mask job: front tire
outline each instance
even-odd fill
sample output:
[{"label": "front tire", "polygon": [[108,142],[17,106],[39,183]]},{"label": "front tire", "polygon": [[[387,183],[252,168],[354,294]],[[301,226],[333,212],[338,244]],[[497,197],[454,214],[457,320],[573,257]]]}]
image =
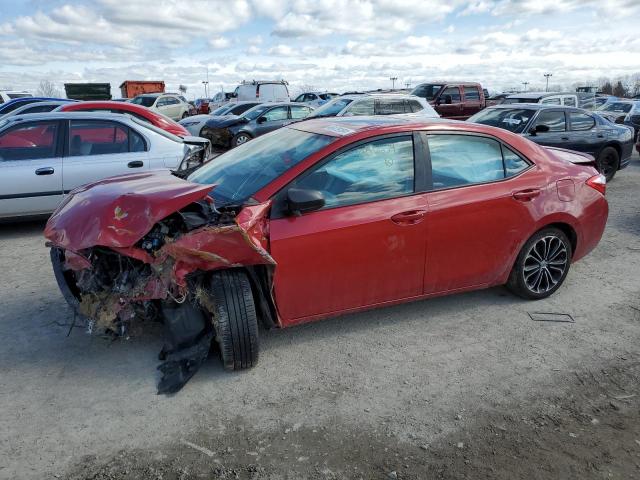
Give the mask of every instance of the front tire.
[{"label": "front tire", "polygon": [[605,147],[600,153],[597,160],[597,166],[599,171],[606,177],[606,181],[609,182],[613,179],[619,167],[619,155],[616,149],[612,147]]},{"label": "front tire", "polygon": [[64,298],[71,308],[78,314],[79,308],[79,303],[80,293],[76,285],[76,280],[74,272],[71,270],[64,268],[65,258],[64,250],[57,247],[52,247],[50,250],[50,256],[53,270],[56,281]]},{"label": "front tire", "polygon": [[238,270],[226,270],[211,274],[210,291],[215,307],[214,325],[216,330],[216,339],[219,345],[224,368],[228,370],[236,370],[250,368],[257,363],[259,350],[257,317],[251,285],[248,277],[244,271]]},{"label": "front tire", "polygon": [[233,147],[236,147],[245,143],[246,143],[252,139],[252,138],[249,134],[242,132],[235,135],[232,140]]},{"label": "front tire", "polygon": [[556,228],[550,227],[539,231],[528,240],[519,253],[506,285],[511,292],[523,298],[535,300],[545,298],[551,295],[562,285],[569,271],[572,255],[572,246],[565,233]]}]

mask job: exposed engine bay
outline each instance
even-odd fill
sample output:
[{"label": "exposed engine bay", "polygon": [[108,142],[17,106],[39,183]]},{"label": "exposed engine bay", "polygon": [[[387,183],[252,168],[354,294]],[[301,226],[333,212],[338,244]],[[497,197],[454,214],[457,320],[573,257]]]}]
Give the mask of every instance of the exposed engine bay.
[{"label": "exposed engine bay", "polygon": [[[49,220],[45,233],[48,239],[56,278],[63,294],[78,316],[85,321],[89,333],[127,338],[134,327],[144,321],[161,321],[165,327],[165,343],[160,355],[162,377],[158,385],[158,393],[174,393],[181,389],[206,359],[216,332],[215,305],[207,290],[212,270],[242,268],[248,270],[253,283],[260,293],[259,302],[272,324],[275,312],[269,306],[274,262],[267,250],[268,240],[263,229],[263,221],[270,204],[228,207],[218,210],[206,194],[157,220],[148,214],[150,205],[137,205],[131,195],[123,196],[114,208],[109,207],[111,218],[96,229],[84,228],[80,237],[77,222],[83,220],[76,215],[73,222],[65,222],[73,211],[75,202],[82,202],[83,190],[72,193],[71,198]],[[135,241],[136,231],[130,223],[138,218],[143,222],[138,231],[148,230]],[[183,189],[185,181],[176,179],[170,181]],[[62,215],[65,209],[70,213]]]}]

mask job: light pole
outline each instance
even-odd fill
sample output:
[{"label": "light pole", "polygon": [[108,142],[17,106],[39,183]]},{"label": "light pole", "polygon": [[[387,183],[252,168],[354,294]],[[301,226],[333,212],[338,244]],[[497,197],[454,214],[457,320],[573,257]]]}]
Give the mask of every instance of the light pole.
[{"label": "light pole", "polygon": [[524,85],[524,89],[525,93],[527,91],[527,87],[530,82],[522,82],[522,84]]},{"label": "light pole", "polygon": [[390,79],[392,82],[392,90],[396,89],[395,88],[395,81],[399,78],[397,77],[390,77]]},{"label": "light pole", "polygon": [[411,82],[409,81],[405,81],[405,88],[408,89],[410,88],[411,84]]},{"label": "light pole", "polygon": [[205,94],[205,98],[208,98],[208,81],[202,81],[203,86],[204,84]]},{"label": "light pole", "polygon": [[553,75],[550,73],[546,73],[545,72],[544,77],[546,77],[546,87],[545,91],[548,92],[549,80],[549,78]]}]

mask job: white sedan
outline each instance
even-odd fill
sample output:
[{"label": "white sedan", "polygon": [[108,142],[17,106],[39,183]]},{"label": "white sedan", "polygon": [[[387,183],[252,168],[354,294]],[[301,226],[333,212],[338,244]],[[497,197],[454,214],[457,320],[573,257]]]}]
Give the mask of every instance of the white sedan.
[{"label": "white sedan", "polygon": [[210,153],[209,142],[204,139],[191,137],[181,138],[128,115],[94,112],[53,112],[15,116],[0,121],[0,219],[51,214],[69,191],[81,185],[116,175],[159,169],[175,170],[189,167],[207,159]]}]

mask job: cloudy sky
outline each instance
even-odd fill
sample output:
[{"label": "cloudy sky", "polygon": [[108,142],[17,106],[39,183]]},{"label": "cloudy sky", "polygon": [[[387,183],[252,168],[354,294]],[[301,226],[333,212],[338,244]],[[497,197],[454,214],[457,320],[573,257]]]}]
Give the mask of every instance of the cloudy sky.
[{"label": "cloudy sky", "polygon": [[622,76],[640,72],[639,0],[219,0],[0,0],[0,87],[35,91],[42,78],[54,82],[62,90],[63,83],[84,81],[111,82],[113,92],[124,79],[165,80],[168,90],[177,90],[179,83],[188,86],[187,97],[202,96],[207,67],[211,91],[232,89],[242,79],[287,79],[294,93],[304,86],[337,91],[391,87],[390,77],[398,77],[397,85],[446,78],[480,81],[491,90],[522,88],[521,82],[530,82],[529,89],[544,86],[544,72],[552,72],[552,83],[564,86],[597,81],[601,76]]}]

